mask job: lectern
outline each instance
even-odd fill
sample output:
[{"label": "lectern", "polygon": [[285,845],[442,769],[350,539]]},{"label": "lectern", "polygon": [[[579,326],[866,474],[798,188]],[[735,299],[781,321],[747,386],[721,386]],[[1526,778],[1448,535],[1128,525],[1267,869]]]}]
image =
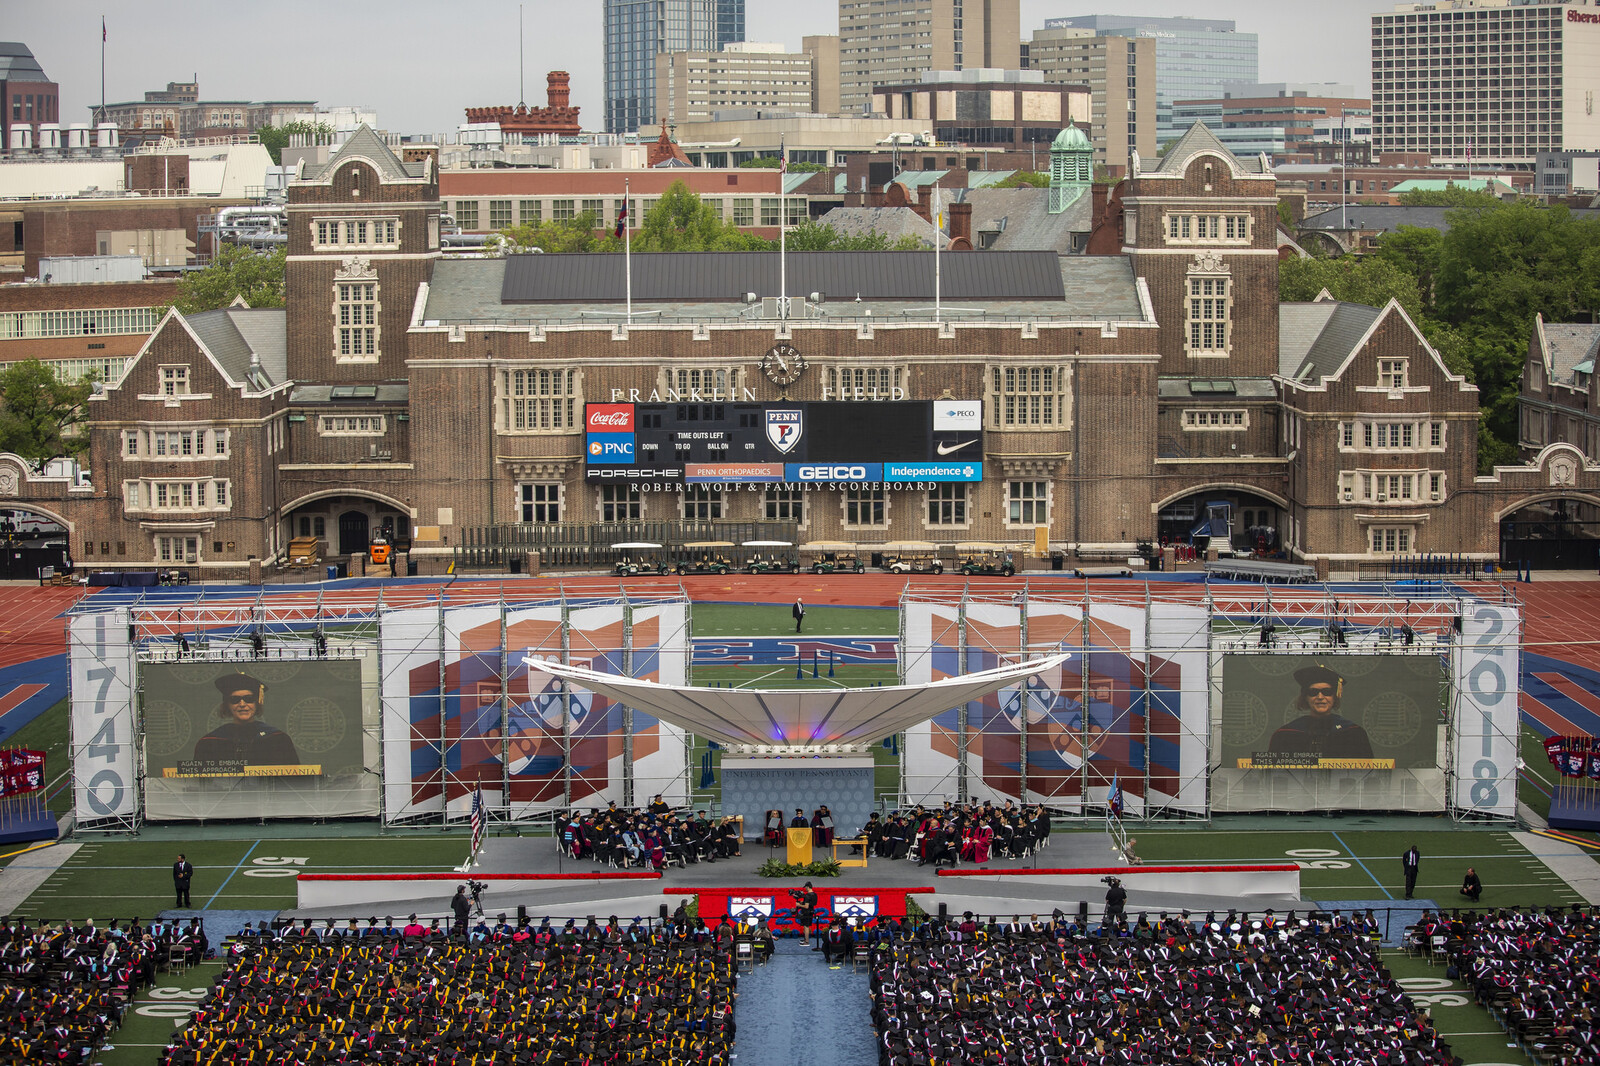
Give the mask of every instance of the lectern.
[{"label": "lectern", "polygon": [[787,850],[786,861],[792,865],[809,864],[813,859],[813,830],[809,827],[793,827],[787,829]]}]

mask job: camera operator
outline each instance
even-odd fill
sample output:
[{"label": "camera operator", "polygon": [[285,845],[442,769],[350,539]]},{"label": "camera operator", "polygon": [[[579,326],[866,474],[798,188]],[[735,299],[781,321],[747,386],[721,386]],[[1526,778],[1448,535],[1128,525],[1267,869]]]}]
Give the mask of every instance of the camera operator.
[{"label": "camera operator", "polygon": [[455,895],[450,902],[455,921],[455,932],[461,935],[465,935],[467,931],[467,925],[470,914],[471,906],[466,893],[466,885],[458,885]]},{"label": "camera operator", "polygon": [[472,914],[479,917],[485,916],[481,897],[488,886],[484,882],[469,878],[467,885],[469,891]]},{"label": "camera operator", "polygon": [[1101,881],[1109,886],[1105,898],[1104,924],[1113,925],[1123,917],[1127,897],[1127,893],[1120,879],[1114,876],[1105,876]]}]

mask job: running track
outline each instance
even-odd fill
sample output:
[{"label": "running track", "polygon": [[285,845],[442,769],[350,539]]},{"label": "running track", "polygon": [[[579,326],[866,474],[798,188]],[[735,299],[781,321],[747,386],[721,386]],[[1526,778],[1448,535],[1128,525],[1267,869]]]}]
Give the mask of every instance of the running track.
[{"label": "running track", "polygon": [[[175,623],[152,628],[174,634],[184,627],[177,613],[201,596],[210,607],[253,602],[262,590],[241,586],[201,586],[136,590],[63,588],[6,586],[0,611],[0,740],[67,695],[65,612],[82,597],[114,606],[141,597],[144,605],[171,604]],[[1579,732],[1600,737],[1600,582],[1536,583],[1513,586],[1525,612],[1522,705],[1525,720],[1542,735]],[[694,601],[773,604],[786,625],[788,605],[801,596],[809,606],[896,607],[909,582],[923,589],[944,587],[957,596],[965,583],[975,595],[1004,597],[1019,588],[1019,579],[913,576],[872,573],[861,575],[748,575],[636,578],[621,582],[631,594],[647,597],[684,588]],[[354,580],[304,585],[268,586],[266,591],[280,609],[302,608],[308,618],[322,611],[364,610],[379,601],[394,606],[481,602],[503,595],[512,599],[536,599],[565,593],[569,598],[613,593],[620,583],[614,578],[580,577],[492,580]],[[1141,592],[1136,582],[1112,579],[1088,582],[1091,589],[1122,597]],[[1080,590],[1085,582],[1064,577],[1029,575],[1033,584]],[[1200,594],[1196,585],[1165,583],[1165,590],[1188,597]],[[1230,592],[1244,592],[1249,587],[1229,585]]]}]

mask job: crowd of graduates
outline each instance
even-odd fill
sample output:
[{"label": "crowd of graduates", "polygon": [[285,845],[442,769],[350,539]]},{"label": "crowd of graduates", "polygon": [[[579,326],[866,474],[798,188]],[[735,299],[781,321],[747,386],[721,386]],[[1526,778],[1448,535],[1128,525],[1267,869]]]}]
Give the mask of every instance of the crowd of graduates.
[{"label": "crowd of graduates", "polygon": [[1591,909],[1576,907],[1569,910],[1499,910],[1448,917],[1429,913],[1413,930],[1423,950],[1431,950],[1436,942],[1451,969],[1521,1042],[1536,1049],[1543,1060],[1571,1064],[1600,1062],[1600,919]]},{"label": "crowd of graduates", "polygon": [[736,969],[731,928],[721,934],[696,922],[668,925],[631,921],[545,923],[482,921],[470,929],[424,926],[414,916],[405,924],[351,921],[347,927],[307,925],[239,936],[230,947],[230,961],[187,1027],[177,1034],[162,1056],[163,1066],[257,1063],[376,1063],[499,1066],[510,1064],[639,1064],[643,1066],[727,1066],[733,1036]]},{"label": "crowd of graduates", "polygon": [[157,968],[167,963],[176,947],[180,957],[202,958],[207,948],[200,925],[116,923],[102,929],[93,922],[33,925],[5,918],[0,927],[0,1063],[86,1062],[119,1024],[132,994],[153,981]]},{"label": "crowd of graduates", "polygon": [[942,1066],[953,1063],[1005,1066],[1147,1066],[1297,1063],[1310,1066],[1459,1064],[1426,1015],[1416,1010],[1382,964],[1365,921],[1281,920],[1268,913],[1264,918],[1191,921],[1187,915],[1082,927],[1064,917],[1002,923],[972,918],[926,921],[909,937],[881,939],[870,948],[870,982],[881,1066]]},{"label": "crowd of graduates", "polygon": [[680,816],[658,795],[646,809],[623,809],[612,803],[606,810],[596,809],[587,813],[574,811],[562,816],[558,822],[562,851],[574,858],[586,858],[617,867],[647,867],[658,871],[669,865],[685,865],[739,856],[742,842],[742,820],[732,817],[710,819],[703,810],[692,816]]}]

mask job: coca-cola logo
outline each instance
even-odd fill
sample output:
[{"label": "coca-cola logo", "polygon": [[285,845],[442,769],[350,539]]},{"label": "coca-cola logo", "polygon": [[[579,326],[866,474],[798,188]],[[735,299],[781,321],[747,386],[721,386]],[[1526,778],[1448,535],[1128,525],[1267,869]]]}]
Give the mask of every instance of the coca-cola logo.
[{"label": "coca-cola logo", "polygon": [[588,406],[587,415],[587,432],[631,432],[634,427],[634,409],[632,404],[597,404]]}]

